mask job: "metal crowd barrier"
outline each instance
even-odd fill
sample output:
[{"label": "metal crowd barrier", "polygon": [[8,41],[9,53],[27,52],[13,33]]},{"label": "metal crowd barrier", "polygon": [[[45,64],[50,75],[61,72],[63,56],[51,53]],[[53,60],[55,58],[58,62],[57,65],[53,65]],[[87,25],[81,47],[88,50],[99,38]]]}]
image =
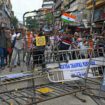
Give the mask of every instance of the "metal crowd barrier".
[{"label": "metal crowd barrier", "polygon": [[[16,82],[24,81],[28,81],[27,86],[26,88],[18,90],[19,89],[16,89],[12,91],[8,91],[7,86],[6,89],[2,92],[0,92],[1,95],[0,100],[1,100],[3,104],[4,101],[7,105],[11,105],[8,101],[14,100],[17,104],[15,105],[23,105],[27,105],[28,100],[30,99],[29,105],[33,104],[34,103],[40,103],[40,102],[45,100],[47,99],[42,100],[42,97],[40,97],[40,99],[37,99],[36,95],[38,95],[38,98],[39,98],[39,93],[42,95],[41,93],[37,91],[37,88],[35,82],[36,82],[35,79],[38,78],[43,78],[43,76],[40,76],[38,77],[35,75],[36,69],[41,70],[44,72],[47,72],[47,75],[50,82],[57,83],[57,84],[51,84],[54,85],[53,88],[56,88],[58,84],[59,86],[57,89],[58,90],[60,89],[61,85],[63,85],[61,92],[65,89],[67,94],[71,87],[71,90],[72,88],[71,93],[75,93],[83,91],[87,88],[87,86],[84,88],[80,88],[83,86],[76,86],[77,90],[78,91],[74,91],[76,87],[72,86],[71,85],[71,82],[70,82],[70,84],[59,84],[58,82],[65,82],[70,81],[74,82],[82,79],[86,81],[83,83],[87,84],[88,78],[95,79],[93,78],[103,77],[104,66],[104,62],[100,63],[98,60],[103,60],[104,52],[104,50],[100,48],[101,49],[84,49],[82,50],[78,49],[62,51],[45,51],[42,49],[39,50],[33,49],[28,52],[27,50],[26,58],[28,58],[25,62],[27,66],[27,70],[33,71],[31,72],[32,76],[30,75],[26,78],[22,78],[22,80],[16,80],[8,83],[0,84],[4,86],[5,86],[14,82],[16,84],[17,84]],[[51,88],[52,89],[50,86],[50,84],[46,85],[46,86]],[[55,96],[55,98],[62,95],[61,94],[57,96]],[[23,96],[22,102],[20,100]],[[21,76],[22,75],[19,75],[19,79]],[[95,60],[91,60],[91,59],[95,59]],[[25,104],[23,102],[24,100],[25,102]],[[27,55],[28,53],[29,55],[29,56]],[[96,59],[98,61],[95,61]],[[17,75],[14,76],[17,77]],[[6,79],[8,79],[7,76]],[[12,80],[14,78],[13,76]],[[62,97],[64,95],[63,93]],[[67,86],[66,88],[64,87]],[[55,93],[56,95],[56,90]],[[23,73],[22,76],[23,77]],[[5,79],[4,77],[3,79]],[[29,88],[30,86],[30,90]],[[73,84],[74,86],[74,83]]]},{"label": "metal crowd barrier", "polygon": [[[54,52],[51,54],[51,58],[46,60],[48,61],[47,64],[47,69],[51,69],[49,73],[48,71],[48,77],[51,82],[62,82],[69,81],[78,80],[82,78],[86,78],[87,73],[86,72],[89,64],[92,66],[89,68],[89,72],[88,76],[92,78],[102,77],[103,72],[104,68],[104,65],[103,64],[99,65],[95,64],[98,62],[93,61],[89,62],[89,59],[92,58],[97,59],[95,60],[102,59],[103,59],[104,51],[103,49],[85,49],[83,50],[77,49],[73,50],[63,51]],[[46,55],[48,55],[47,53]]]},{"label": "metal crowd barrier", "polygon": [[68,50],[52,51],[52,52],[40,50],[35,51],[37,50],[31,52],[31,54],[28,66],[30,67],[31,65],[31,69],[35,69],[37,68],[43,71],[47,71],[48,77],[48,79],[52,82],[62,82],[69,81],[78,80],[82,78],[85,78],[87,74],[86,72],[89,64],[90,64],[89,72],[88,76],[92,78],[102,77],[103,72],[104,68],[104,66],[103,64],[99,65],[95,64],[98,62],[92,61],[89,63],[89,59],[92,58],[96,60],[103,59],[104,51],[101,47],[100,49],[87,49],[79,50],[81,49]]},{"label": "metal crowd barrier", "polygon": [[[94,58],[96,57],[93,58],[91,55],[89,59],[89,64],[87,68],[85,82],[85,88],[88,89],[88,85],[86,84],[88,84],[88,80],[90,79],[88,75],[89,75],[89,69],[91,69],[91,62],[95,62],[95,64],[96,66],[92,68],[92,72],[95,74],[92,76],[98,79],[91,79],[92,81],[93,82],[89,84],[91,84],[91,87],[94,87],[89,90],[94,92],[92,93],[94,94],[89,94],[92,92],[89,93],[88,91],[88,95],[91,95],[100,99],[100,98],[104,98],[105,100],[105,54],[104,49],[100,49],[102,50],[99,50],[99,52],[95,54],[101,54],[101,57],[96,58],[98,57]],[[98,91],[96,92],[92,90],[94,90]],[[95,86],[93,85],[95,82]]]}]

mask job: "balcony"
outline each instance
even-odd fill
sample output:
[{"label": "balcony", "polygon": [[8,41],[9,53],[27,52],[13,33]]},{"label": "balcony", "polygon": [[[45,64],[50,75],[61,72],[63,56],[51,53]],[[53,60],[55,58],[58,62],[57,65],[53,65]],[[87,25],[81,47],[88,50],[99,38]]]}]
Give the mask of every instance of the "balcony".
[{"label": "balcony", "polygon": [[96,7],[97,7],[101,6],[105,4],[105,0],[96,0]]},{"label": "balcony", "polygon": [[[95,7],[98,8],[104,5],[105,5],[105,0],[96,0],[96,4]],[[93,4],[92,1],[94,0],[88,0],[86,4],[87,4],[87,9],[92,9],[93,8]]]},{"label": "balcony", "polygon": [[87,0],[86,4],[88,5],[92,4],[92,0]]}]

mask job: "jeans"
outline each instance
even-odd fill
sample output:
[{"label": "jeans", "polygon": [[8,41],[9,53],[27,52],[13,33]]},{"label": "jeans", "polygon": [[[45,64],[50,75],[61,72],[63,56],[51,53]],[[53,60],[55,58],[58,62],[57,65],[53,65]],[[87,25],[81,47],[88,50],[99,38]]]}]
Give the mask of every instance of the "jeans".
[{"label": "jeans", "polygon": [[5,66],[5,61],[7,56],[7,52],[5,48],[0,48],[0,66],[2,66],[0,67]]},{"label": "jeans", "polygon": [[21,59],[20,54],[22,50],[20,49],[14,48],[13,51],[11,61],[11,65],[10,63],[11,67],[13,64],[13,66],[19,64],[20,64],[20,57]]}]

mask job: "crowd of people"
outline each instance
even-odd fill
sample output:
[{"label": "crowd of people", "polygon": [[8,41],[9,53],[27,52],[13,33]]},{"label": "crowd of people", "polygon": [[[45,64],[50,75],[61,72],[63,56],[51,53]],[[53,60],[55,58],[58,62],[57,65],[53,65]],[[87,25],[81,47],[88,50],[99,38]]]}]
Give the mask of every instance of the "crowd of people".
[{"label": "crowd of people", "polygon": [[[0,33],[0,69],[5,69],[5,67],[9,67],[11,72],[12,70],[12,68],[19,66],[21,61],[24,62],[26,62],[26,65],[29,65],[32,53],[33,53],[33,65],[40,63],[44,62],[43,55],[44,57],[45,50],[47,50],[50,52],[53,50],[68,50],[79,49],[82,51],[80,52],[83,57],[85,56],[85,52],[81,50],[89,48],[93,49],[96,48],[101,47],[105,48],[105,44],[104,40],[105,36],[105,32],[103,31],[101,35],[94,34],[94,37],[90,36],[92,35],[87,35],[87,37],[85,31],[84,33],[84,37],[80,32],[76,32],[73,34],[70,33],[70,29],[69,31],[64,30],[62,31],[51,32],[47,33],[41,30],[36,32],[37,31],[28,31],[21,29],[12,30],[5,28],[1,28]],[[37,46],[36,43],[36,37],[42,37],[40,36],[45,36],[45,45],[41,46]],[[43,63],[42,68],[45,68],[45,64]],[[39,57],[41,59],[38,61]]]},{"label": "crowd of people", "polygon": [[[20,66],[21,60],[22,62],[26,62],[27,65],[29,65],[30,61],[29,63],[32,53],[35,55],[40,54],[44,54],[45,44],[44,46],[40,46],[37,48],[42,50],[41,51],[37,51],[36,41],[36,36],[41,36],[43,35],[41,31],[37,32],[36,33],[28,30],[28,31],[21,29],[11,30],[7,28],[3,28],[5,27],[1,28],[0,33],[0,69],[4,70],[6,68],[4,67],[9,67],[11,72],[13,67],[14,68],[18,66]],[[33,56],[34,62],[32,63],[37,63],[36,59],[38,59],[38,57],[37,56]],[[47,37],[46,40],[47,42]],[[35,49],[36,49],[36,50],[32,50]],[[41,60],[40,62],[42,62]]]}]

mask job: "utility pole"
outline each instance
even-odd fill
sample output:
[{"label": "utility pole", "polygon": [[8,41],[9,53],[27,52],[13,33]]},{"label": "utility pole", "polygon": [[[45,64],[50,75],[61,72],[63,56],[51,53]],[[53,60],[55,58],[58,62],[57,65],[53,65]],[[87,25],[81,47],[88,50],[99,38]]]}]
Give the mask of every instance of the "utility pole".
[{"label": "utility pole", "polygon": [[55,1],[52,8],[52,23],[53,25],[52,28],[54,32],[55,24],[55,15],[54,17],[55,9]]},{"label": "utility pole", "polygon": [[92,34],[93,30],[94,17],[95,11],[96,0],[92,0],[93,7],[92,10],[92,14],[91,23],[90,34]]},{"label": "utility pole", "polygon": [[[31,105],[37,105],[36,100],[36,90],[35,79],[33,78],[29,81],[29,85],[28,83],[29,87],[32,87],[33,90],[32,99]],[[26,25],[25,22],[25,18],[26,14],[33,13],[37,13],[37,11],[35,10],[33,11],[29,11],[24,13],[23,16],[23,25],[25,26]],[[34,78],[35,74],[34,70],[31,70],[31,72],[33,75]],[[32,17],[33,17],[33,16],[32,15]],[[32,52],[32,54],[33,54],[33,53]]]}]

